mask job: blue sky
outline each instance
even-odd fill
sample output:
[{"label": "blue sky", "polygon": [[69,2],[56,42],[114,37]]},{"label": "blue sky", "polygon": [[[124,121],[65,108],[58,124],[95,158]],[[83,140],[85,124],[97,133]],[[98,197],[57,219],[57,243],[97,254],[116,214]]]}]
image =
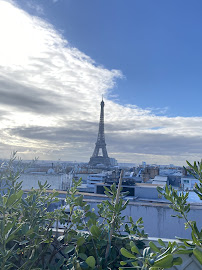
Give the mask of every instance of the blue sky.
[{"label": "blue sky", "polygon": [[[92,58],[99,64],[109,69],[117,69],[121,70],[125,78],[118,82],[113,94],[118,95],[119,103],[124,104],[132,103],[143,108],[159,108],[159,112],[167,110],[166,113],[170,116],[201,116],[202,112],[201,108],[202,64],[202,18],[201,14],[202,10],[202,2],[199,0],[190,1],[184,0],[175,1],[175,0],[164,1],[160,0],[143,0],[139,1],[135,0],[121,1],[122,0],[102,1],[81,1],[73,0],[44,1],[32,1],[42,6],[44,13],[40,15],[53,24],[57,29],[61,30],[65,38],[74,46]],[[21,5],[30,12],[36,12],[25,5]]]},{"label": "blue sky", "polygon": [[8,157],[11,151],[16,150],[23,159],[37,158],[51,160],[67,160],[88,161],[92,154],[97,136],[101,96],[104,95],[105,105],[105,134],[109,156],[117,159],[121,162],[140,163],[144,161],[150,163],[183,165],[186,161],[200,160],[202,152],[202,116],[201,103],[202,67],[202,37],[201,33],[202,23],[202,1],[167,1],[147,0],[116,1],[38,0],[0,0],[0,109],[0,149],[2,157]]}]

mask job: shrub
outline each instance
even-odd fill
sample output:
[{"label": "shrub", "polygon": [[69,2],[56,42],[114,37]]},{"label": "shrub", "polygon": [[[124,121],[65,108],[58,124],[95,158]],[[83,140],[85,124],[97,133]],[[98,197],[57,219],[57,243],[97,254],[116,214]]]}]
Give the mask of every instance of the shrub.
[{"label": "shrub", "polygon": [[[185,252],[183,253],[188,253],[192,254],[193,253],[196,258],[202,266],[202,227],[200,230],[197,226],[196,221],[190,221],[188,218],[188,214],[190,210],[190,204],[186,202],[189,194],[187,191],[185,194],[182,191],[180,194],[174,189],[170,185],[169,187],[166,185],[165,189],[158,187],[158,189],[159,193],[163,195],[165,198],[171,202],[170,208],[171,208],[178,214],[174,215],[179,218],[183,218],[186,222],[185,223],[185,228],[186,230],[189,226],[191,228],[191,232],[192,242],[188,239],[182,239],[178,238],[184,243],[184,250],[186,246],[187,247]],[[195,186],[194,191],[202,201],[202,161],[200,162],[195,162],[192,166],[187,160],[187,163],[189,167],[188,169],[184,168],[186,170],[191,174],[197,179],[199,180],[199,186],[197,183]]]},{"label": "shrub", "polygon": [[[48,210],[51,204],[58,202],[58,194],[55,190],[51,193],[47,193],[48,183],[42,185],[39,181],[39,189],[32,189],[26,194],[21,190],[21,185],[18,181],[20,175],[21,169],[16,171],[12,165],[15,159],[15,155],[8,164],[7,168],[0,176],[1,189],[0,204],[0,268],[5,270],[10,269],[48,269],[52,270],[63,269],[136,269],[160,269],[169,268],[175,265],[181,264],[183,260],[175,254],[188,253],[193,253],[201,263],[201,239],[202,234],[198,229],[195,221],[189,221],[187,217],[190,207],[186,200],[187,194],[178,196],[176,191],[169,187],[158,191],[171,201],[171,206],[177,213],[177,217],[182,217],[186,219],[186,226],[190,226],[192,230],[192,241],[191,245],[186,239],[181,239],[182,245],[175,242],[166,244],[159,238],[160,247],[158,247],[151,241],[148,247],[145,247],[143,238],[147,237],[144,231],[142,218],[134,222],[130,216],[128,220],[123,214],[123,210],[127,207],[128,201],[123,198],[128,194],[121,192],[122,176],[120,178],[118,190],[114,184],[110,189],[105,188],[106,199],[99,204],[97,212],[88,205],[84,200],[83,195],[78,193],[78,187],[81,183],[81,179],[77,182],[73,180],[73,185],[67,192],[65,201],[69,208],[69,213],[65,213],[65,206],[50,212]],[[56,223],[64,224],[65,228],[63,234],[58,237],[58,230],[54,233],[53,226]],[[195,173],[201,171],[202,166],[200,162],[197,167],[194,164]],[[202,194],[202,187],[201,183],[196,189],[197,194]]]},{"label": "shrub", "polygon": [[[39,181],[39,189],[33,189],[26,194],[24,194],[18,181],[21,171],[15,171],[13,164],[16,157],[14,156],[0,177],[1,187],[2,196],[0,196],[0,269],[95,269],[117,269],[120,265],[120,261],[124,258],[120,251],[122,247],[128,248],[129,244],[129,240],[133,240],[140,248],[144,243],[138,238],[141,236],[142,224],[142,219],[134,224],[131,218],[126,228],[128,233],[124,235],[120,232],[125,218],[121,214],[126,207],[128,202],[123,199],[126,194],[121,192],[121,183],[119,186],[118,193],[114,184],[110,189],[106,189],[108,200],[104,201],[98,205],[98,214],[83,200],[83,195],[78,194],[78,187],[81,183],[81,179],[77,182],[74,181],[73,187],[67,191],[66,199],[66,203],[71,211],[67,214],[64,207],[55,210],[51,212],[47,210],[52,203],[58,202],[58,192],[49,193],[45,190],[50,186],[46,183],[42,185]],[[53,232],[53,224],[59,222],[65,225],[64,234],[59,236]]]}]

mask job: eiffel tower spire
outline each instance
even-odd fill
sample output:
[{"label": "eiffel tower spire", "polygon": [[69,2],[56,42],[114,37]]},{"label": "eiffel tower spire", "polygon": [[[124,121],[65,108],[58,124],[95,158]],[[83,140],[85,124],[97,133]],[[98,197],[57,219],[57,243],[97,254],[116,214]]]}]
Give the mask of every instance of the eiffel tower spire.
[{"label": "eiffel tower spire", "polygon": [[[110,159],[109,159],[106,147],[104,131],[104,104],[103,97],[102,97],[100,114],[99,130],[98,133],[97,142],[96,142],[94,151],[92,157],[90,158],[89,165],[94,166],[95,166],[98,164],[102,164],[106,166],[110,166]],[[101,148],[102,154],[103,155],[99,155],[100,150]]]}]

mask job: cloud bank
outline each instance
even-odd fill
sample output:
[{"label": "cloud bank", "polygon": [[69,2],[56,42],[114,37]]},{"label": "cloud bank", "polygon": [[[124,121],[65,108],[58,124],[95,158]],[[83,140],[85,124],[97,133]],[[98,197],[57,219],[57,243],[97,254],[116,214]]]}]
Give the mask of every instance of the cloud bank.
[{"label": "cloud bank", "polygon": [[17,150],[22,157],[28,159],[38,156],[42,159],[53,159],[87,161],[92,154],[97,135],[101,95],[105,97],[105,124],[106,139],[109,155],[116,158],[121,162],[132,162],[137,163],[144,160],[150,163],[156,163],[163,164],[167,163],[184,164],[185,160],[201,159],[202,139],[202,118],[191,118],[177,117],[173,118],[155,115],[155,110],[144,110],[132,104],[123,106],[109,99],[111,92],[123,75],[120,70],[109,70],[96,64],[91,58],[69,44],[53,26],[40,18],[30,15],[12,3],[0,0],[0,35],[1,39],[0,48],[0,142],[1,158],[9,157],[11,150]]}]

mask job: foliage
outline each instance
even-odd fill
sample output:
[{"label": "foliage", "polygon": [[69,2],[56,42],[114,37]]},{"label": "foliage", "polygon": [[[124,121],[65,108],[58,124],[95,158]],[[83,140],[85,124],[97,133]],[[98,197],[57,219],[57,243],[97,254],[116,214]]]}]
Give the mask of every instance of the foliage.
[{"label": "foliage", "polygon": [[[186,222],[185,225],[185,229],[190,228],[191,228],[191,234],[192,240],[179,238],[184,244],[184,251],[183,249],[179,252],[184,253],[188,253],[192,254],[193,253],[197,260],[202,264],[202,227],[200,230],[197,226],[196,221],[190,221],[188,218],[188,214],[190,210],[190,204],[186,202],[189,194],[187,191],[185,194],[182,191],[178,196],[178,192],[170,186],[169,187],[166,185],[165,189],[158,187],[158,192],[164,196],[165,198],[171,202],[170,208],[172,208],[177,214],[173,216],[175,216],[179,218],[184,218]],[[194,162],[194,165],[192,165],[187,161],[189,168],[185,169],[197,179],[199,180],[199,184],[195,185],[194,191],[202,201],[202,161],[200,162]]]},{"label": "foliage", "polygon": [[159,269],[170,268],[175,265],[179,265],[182,263],[182,259],[179,257],[174,256],[180,249],[181,247],[177,245],[176,241],[172,243],[170,242],[169,241],[167,245],[160,239],[158,239],[158,244],[159,242],[160,247],[157,247],[151,240],[149,243],[149,247],[147,247],[142,250],[141,250],[137,247],[133,241],[130,242],[130,247],[131,251],[130,252],[124,248],[121,248],[121,253],[128,259],[120,262],[123,267],[118,268],[121,270],[124,269],[133,269],[152,270],[156,269],[157,270]]},{"label": "foliage", "polygon": [[[39,186],[38,190],[33,189],[25,194],[21,189],[21,183],[18,183],[20,175],[23,169],[17,170],[13,163],[16,158],[15,153],[11,160],[4,169],[0,176],[1,189],[0,204],[0,269],[90,269],[117,269],[120,265],[120,261],[124,258],[119,250],[123,247],[128,249],[131,238],[140,248],[144,245],[139,238],[143,229],[142,219],[135,223],[131,218],[127,225],[125,236],[122,233],[125,217],[122,216],[122,212],[126,207],[128,202],[124,200],[125,193],[121,193],[121,187],[118,188],[118,193],[115,185],[105,191],[108,199],[99,204],[97,214],[84,200],[82,194],[78,194],[78,187],[81,183],[81,179],[77,182],[73,181],[73,187],[67,191],[66,200],[66,204],[69,208],[69,213],[66,213],[64,206],[51,212],[48,211],[50,205],[58,202],[58,193],[54,191],[51,193],[46,192],[50,185],[38,182]],[[58,230],[54,233],[53,228],[54,224],[62,224],[65,226],[64,233],[60,236]]]},{"label": "foliage", "polygon": [[[104,201],[98,205],[98,213],[93,212],[88,205],[80,199],[76,199],[82,203],[78,206],[84,210],[78,210],[82,213],[76,221],[80,223],[76,226],[83,231],[76,235],[80,236],[77,240],[77,245],[74,254],[69,261],[68,267],[70,267],[81,269],[118,269],[120,262],[123,258],[120,251],[121,247],[128,247],[128,243],[130,238],[136,241],[137,245],[142,246],[143,242],[138,239],[136,232],[138,231],[140,236],[139,226],[138,222],[136,230],[129,232],[130,235],[122,235],[121,231],[125,218],[121,213],[126,207],[129,201],[124,201],[123,198],[127,193],[121,193],[118,202],[116,202],[117,194],[117,190],[115,184],[110,189],[106,188],[105,192],[109,199]],[[73,203],[72,190],[69,198],[68,203]],[[74,197],[76,190],[76,185],[80,183],[74,183]],[[107,251],[107,247],[110,246],[108,253]],[[113,227],[113,233],[111,233]],[[76,198],[80,198],[80,196]]]},{"label": "foliage", "polygon": [[[129,202],[125,199],[126,193],[121,192],[122,173],[118,187],[114,184],[109,188],[105,188],[106,199],[97,205],[97,210],[91,209],[84,199],[82,194],[78,193],[78,188],[81,183],[81,179],[77,182],[73,180],[73,185],[67,192],[65,201],[67,205],[53,211],[49,211],[49,207],[53,204],[59,201],[57,192],[46,192],[50,185],[38,183],[40,189],[33,189],[25,194],[21,189],[21,183],[17,183],[23,169],[16,170],[13,164],[15,158],[15,154],[11,160],[4,169],[0,176],[0,190],[2,195],[0,197],[0,269],[18,269],[22,270],[27,269],[48,269],[52,270],[79,269],[152,269],[159,269],[170,268],[171,266],[181,264],[183,260],[176,254],[193,253],[200,262],[201,258],[201,246],[202,232],[198,230],[195,222],[188,220],[187,215],[190,210],[190,206],[187,202],[187,193],[179,196],[176,191],[169,187],[164,190],[160,189],[158,191],[171,201],[171,208],[177,212],[177,216],[186,220],[186,226],[190,226],[192,230],[192,244],[186,239],[181,239],[183,243],[179,245],[175,242],[166,244],[160,238],[158,247],[152,241],[146,248],[143,240],[148,236],[144,231],[142,218],[134,222],[132,218],[123,216],[123,212],[126,208]],[[64,225],[64,232],[61,234],[58,229],[58,224]],[[197,194],[201,192],[201,184],[196,188]],[[65,207],[70,208],[67,213]],[[202,167],[200,163],[201,167],[197,167],[198,171]],[[56,230],[52,229],[56,224]]]},{"label": "foliage", "polygon": [[196,194],[197,194],[201,201],[202,199],[202,161],[200,162],[196,162],[196,160],[192,166],[187,160],[187,163],[189,167],[189,169],[186,169],[187,171],[197,179],[199,180],[199,185],[197,184],[195,184],[195,188],[194,190]]},{"label": "foliage", "polygon": [[47,196],[46,189],[50,186],[46,183],[42,186],[39,181],[39,190],[31,190],[25,197],[21,188],[21,183],[17,182],[20,174],[18,170],[16,173],[11,164],[15,159],[15,155],[12,160],[8,165],[1,177],[0,181],[4,184],[1,191],[4,195],[0,197],[0,269],[34,269],[35,264],[40,267],[46,263],[42,261],[50,246],[53,241],[51,228],[57,216],[58,211],[48,212],[47,209],[50,204],[57,201],[57,193],[55,192]]}]

